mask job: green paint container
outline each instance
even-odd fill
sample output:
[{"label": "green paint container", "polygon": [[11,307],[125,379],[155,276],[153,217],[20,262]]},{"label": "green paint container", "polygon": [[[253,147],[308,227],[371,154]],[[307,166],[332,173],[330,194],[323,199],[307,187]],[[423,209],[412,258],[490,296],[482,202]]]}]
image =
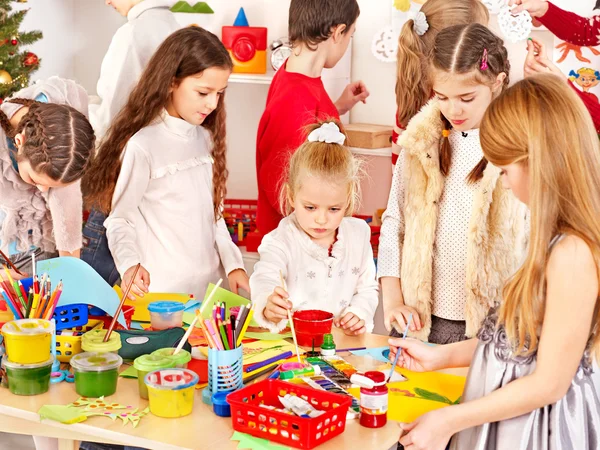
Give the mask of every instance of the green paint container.
[{"label": "green paint container", "polygon": [[74,371],[76,392],[80,395],[86,397],[98,398],[104,396],[110,396],[116,392],[119,369],[122,363],[122,358],[118,355],[114,353],[107,353],[85,352],[73,356],[70,363]]},{"label": "green paint container", "polygon": [[176,364],[172,357],[168,357],[152,353],[154,354],[140,356],[134,360],[134,367],[137,371],[138,375],[139,396],[144,399],[148,399],[148,390],[144,380],[147,374],[156,370],[171,368],[175,368]]},{"label": "green paint container", "polygon": [[187,369],[187,364],[191,361],[192,357],[189,351],[181,349],[176,355],[172,355],[176,348],[169,347],[156,350],[157,351],[152,352],[152,355],[157,355],[165,357],[172,359],[176,363],[175,367],[179,368],[183,368]]},{"label": "green paint container", "polygon": [[29,396],[42,394],[48,391],[50,384],[50,377],[52,365],[54,361],[53,356],[50,359],[42,363],[30,364],[19,364],[6,360],[3,362],[6,372],[6,377],[8,381],[8,387],[11,394]]}]

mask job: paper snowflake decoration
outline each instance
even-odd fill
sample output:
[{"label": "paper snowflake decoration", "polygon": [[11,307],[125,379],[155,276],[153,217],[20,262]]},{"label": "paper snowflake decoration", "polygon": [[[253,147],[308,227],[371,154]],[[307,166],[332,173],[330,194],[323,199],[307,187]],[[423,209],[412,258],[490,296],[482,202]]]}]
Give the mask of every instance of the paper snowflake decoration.
[{"label": "paper snowflake decoration", "polygon": [[397,57],[398,37],[398,33],[394,31],[393,27],[389,26],[378,31],[372,40],[371,49],[374,56],[379,60],[383,62],[395,62]]},{"label": "paper snowflake decoration", "polygon": [[532,19],[530,15],[526,10],[516,14],[512,14],[510,6],[504,6],[498,14],[498,22],[500,29],[505,37],[513,43],[519,42],[528,38],[532,30]]},{"label": "paper snowflake decoration", "polygon": [[507,6],[508,3],[507,0],[482,0],[482,2],[488,9],[491,15],[492,14],[498,14],[503,7]]}]

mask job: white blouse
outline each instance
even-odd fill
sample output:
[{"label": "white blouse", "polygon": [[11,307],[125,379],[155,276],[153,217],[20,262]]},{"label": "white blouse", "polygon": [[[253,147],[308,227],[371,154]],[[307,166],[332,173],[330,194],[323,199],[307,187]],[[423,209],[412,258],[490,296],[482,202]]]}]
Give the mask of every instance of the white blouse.
[{"label": "white blouse", "polygon": [[[483,156],[479,139],[479,129],[463,132],[452,130],[449,137],[452,153],[452,159],[440,201],[433,260],[432,296],[433,300],[432,314],[448,320],[465,320],[466,292],[466,266],[469,222],[472,214],[473,196],[480,183],[468,184],[466,178]],[[406,188],[403,171],[405,156],[401,153],[395,168],[387,209],[383,216],[378,255],[378,277],[393,277],[400,278],[404,227],[404,212],[399,208],[403,202]]]},{"label": "white blouse", "polygon": [[294,213],[281,221],[278,228],[265,236],[259,248],[260,260],[255,266],[250,282],[252,301],[255,306],[255,318],[258,324],[275,332],[280,331],[286,327],[287,319],[275,324],[265,319],[263,312],[269,296],[280,283],[280,270],[284,274],[293,310],[303,310],[316,309],[331,312],[338,318],[349,312],[365,320],[367,331],[373,331],[373,319],[379,300],[375,266],[370,242],[371,230],[365,221],[354,218],[344,218],[338,230],[338,237],[329,256],[329,251],[313,242],[307,234],[299,228]]},{"label": "white blouse", "polygon": [[114,193],[111,213],[105,224],[110,249],[121,277],[131,267],[141,263],[150,273],[150,289],[154,292],[180,292],[193,294],[202,300],[209,281],[215,283],[222,274],[221,263],[226,274],[244,267],[241,253],[232,241],[223,219],[216,222],[213,210],[212,160],[211,155],[212,142],[208,131],[200,126],[192,125],[181,119],[171,117],[164,111],[159,120],[135,134],[129,141],[125,150],[121,170]]}]

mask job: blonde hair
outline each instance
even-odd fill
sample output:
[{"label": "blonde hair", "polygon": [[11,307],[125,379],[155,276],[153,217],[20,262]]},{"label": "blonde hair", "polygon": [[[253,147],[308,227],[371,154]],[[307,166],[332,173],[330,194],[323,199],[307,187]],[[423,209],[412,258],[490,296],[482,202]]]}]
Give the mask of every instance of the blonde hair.
[{"label": "blonde hair", "polygon": [[583,75],[594,76],[597,78],[600,78],[600,73],[594,69],[590,68],[580,68],[579,70],[575,71],[571,70],[569,74],[569,80],[574,81]]},{"label": "blonde hair", "polygon": [[[499,312],[499,322],[505,325],[508,338],[516,344],[519,355],[534,352],[538,344],[537,332],[543,321],[546,280],[545,268],[549,257],[551,240],[559,233],[576,235],[585,241],[591,250],[598,268],[600,265],[600,144],[591,118],[583,103],[572,89],[555,75],[545,74],[528,78],[517,83],[494,100],[486,112],[481,125],[481,144],[486,158],[497,167],[518,163],[529,164],[529,192],[531,215],[531,226],[529,250],[525,262],[504,288],[504,299]],[[600,322],[600,311],[597,306],[592,326],[594,331]],[[592,345],[599,357],[600,336],[595,334]]]},{"label": "blonde hair", "polygon": [[398,109],[398,121],[405,126],[431,97],[432,93],[431,82],[428,77],[429,69],[429,57],[438,33],[449,26],[476,23],[487,25],[489,20],[489,12],[480,0],[429,0],[422,6],[421,10],[425,15],[430,28],[420,37],[414,29],[414,23],[412,19],[407,21],[402,28],[398,43],[397,66],[396,98]]},{"label": "blonde hair", "polygon": [[[293,212],[293,202],[297,193],[308,177],[313,177],[337,184],[346,184],[348,196],[345,216],[350,216],[358,209],[360,201],[360,182],[363,174],[362,161],[352,155],[348,147],[334,143],[315,142],[305,141],[296,151],[290,159],[287,175],[280,196],[281,210],[286,217]],[[312,131],[318,129],[322,123],[307,126],[307,135]],[[325,122],[336,122],[331,119]],[[336,123],[340,129],[340,125]]]}]

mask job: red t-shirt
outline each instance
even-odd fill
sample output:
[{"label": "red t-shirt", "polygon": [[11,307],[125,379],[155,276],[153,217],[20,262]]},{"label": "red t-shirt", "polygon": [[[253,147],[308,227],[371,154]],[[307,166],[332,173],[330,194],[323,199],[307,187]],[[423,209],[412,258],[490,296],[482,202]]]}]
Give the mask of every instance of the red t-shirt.
[{"label": "red t-shirt", "polygon": [[287,62],[276,73],[270,87],[265,110],[259,123],[257,137],[256,162],[258,190],[257,219],[257,227],[259,232],[264,235],[275,229],[283,217],[280,211],[280,193],[291,155],[307,138],[305,127],[320,120],[332,118],[339,121],[339,112],[325,90],[321,78],[313,78],[300,74],[286,71]]}]

